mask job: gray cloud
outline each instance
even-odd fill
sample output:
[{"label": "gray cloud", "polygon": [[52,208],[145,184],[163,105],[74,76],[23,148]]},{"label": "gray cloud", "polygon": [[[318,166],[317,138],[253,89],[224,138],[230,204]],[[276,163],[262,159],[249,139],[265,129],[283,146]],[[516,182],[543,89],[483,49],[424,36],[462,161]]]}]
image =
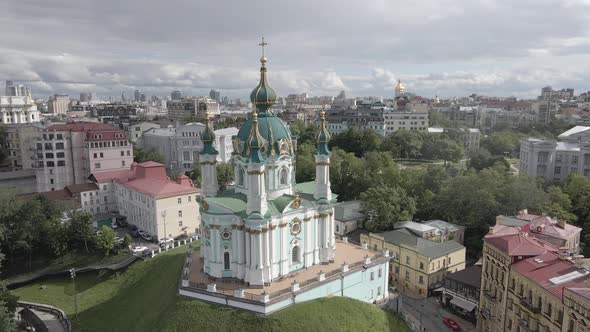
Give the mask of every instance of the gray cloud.
[{"label": "gray cloud", "polygon": [[396,80],[401,78],[412,91],[427,96],[455,96],[474,93],[531,97],[545,84],[589,90],[590,66],[585,59],[590,51],[590,31],[586,23],[590,17],[590,3],[586,0],[418,0],[408,2],[385,0],[362,1],[342,0],[259,1],[105,0],[51,0],[22,0],[0,2],[0,28],[4,32],[0,52],[0,79],[12,79],[30,82],[37,96],[63,92],[75,95],[82,91],[94,91],[103,96],[116,95],[138,88],[149,94],[164,95],[177,88],[188,94],[202,94],[213,88],[221,89],[223,94],[245,99],[258,78],[259,37],[264,34],[270,43],[268,48],[270,81],[279,94],[309,92],[315,95],[335,94],[343,88],[350,95],[390,96]]}]

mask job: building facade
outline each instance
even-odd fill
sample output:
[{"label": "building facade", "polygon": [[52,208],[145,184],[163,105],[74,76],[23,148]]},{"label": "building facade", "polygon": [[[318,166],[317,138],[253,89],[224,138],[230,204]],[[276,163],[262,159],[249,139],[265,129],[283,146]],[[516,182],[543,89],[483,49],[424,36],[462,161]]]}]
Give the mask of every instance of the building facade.
[{"label": "building facade", "polygon": [[[175,182],[167,178],[165,165],[153,162],[138,163],[133,163],[129,169],[91,174],[91,179],[99,189],[96,199],[104,206],[96,212],[116,211],[127,218],[127,222],[152,235],[157,240],[199,233],[200,216],[197,201],[199,191],[187,176],[179,176]],[[83,206],[87,205],[83,201]]]},{"label": "building facade", "polygon": [[590,127],[576,126],[558,136],[559,141],[554,141],[530,138],[521,141],[520,156],[520,173],[524,175],[544,177],[548,181],[552,181],[558,183],[562,182],[571,174],[577,174],[590,177]]},{"label": "building facade", "polygon": [[440,290],[440,295],[441,305],[472,321],[476,321],[478,314],[478,308],[480,300],[480,291],[482,267],[478,263],[462,270],[446,275],[444,285]]},{"label": "building facade", "polygon": [[389,250],[393,258],[390,270],[392,282],[396,284],[403,291],[408,291],[424,298],[430,295],[433,290],[443,285],[444,279],[447,274],[463,270],[465,266],[465,247],[456,241],[436,242],[418,236],[403,227],[402,229],[381,233],[361,234],[361,243],[365,244],[373,251]]},{"label": "building facade", "polygon": [[143,146],[143,134],[147,131],[151,129],[155,129],[160,128],[159,124],[147,122],[139,122],[141,123],[130,124],[127,128],[128,136],[131,142],[140,145],[138,146]]},{"label": "building facade", "polygon": [[48,112],[51,114],[65,114],[70,110],[71,104],[70,96],[66,95],[54,94],[56,95],[50,96],[48,103]]},{"label": "building facade", "polygon": [[34,123],[32,124],[14,124],[1,126],[5,133],[5,140],[7,155],[7,161],[11,170],[27,170],[34,169],[36,162],[35,163],[36,154],[32,147],[35,146],[35,140],[41,139],[44,128],[40,123]]},{"label": "building facade", "polygon": [[344,237],[349,233],[357,229],[361,225],[365,215],[360,212],[361,208],[361,201],[346,201],[344,202],[340,202],[334,205],[334,214],[335,232],[336,236],[340,239]]},{"label": "building facade", "polygon": [[87,183],[90,174],[106,171],[128,169],[133,161],[133,149],[128,140],[126,132],[107,124],[84,122],[72,123],[60,125],[53,125],[44,130],[40,139],[35,140],[33,148],[36,155],[36,166],[37,188],[38,192],[42,192],[62,189],[69,185]]},{"label": "building facade", "polygon": [[219,115],[220,111],[218,102],[210,98],[204,97],[194,97],[192,98],[186,98],[178,100],[173,99],[173,100],[167,102],[168,118],[169,118],[175,121],[182,121],[186,119],[195,119],[204,116],[209,111],[210,116]]},{"label": "building facade", "polygon": [[0,124],[15,124],[36,123],[40,122],[40,113],[37,109],[36,103],[34,101],[30,96],[0,96]]}]

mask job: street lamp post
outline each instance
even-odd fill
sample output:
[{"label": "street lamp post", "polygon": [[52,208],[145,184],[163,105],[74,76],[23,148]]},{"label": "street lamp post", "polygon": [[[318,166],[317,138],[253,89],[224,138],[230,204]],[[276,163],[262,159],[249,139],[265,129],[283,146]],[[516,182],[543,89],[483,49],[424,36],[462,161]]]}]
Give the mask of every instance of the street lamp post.
[{"label": "street lamp post", "polygon": [[166,227],[166,219],[165,221],[166,214],[166,210],[162,210],[164,211],[161,211],[161,216],[163,217],[164,231],[164,238],[167,238],[168,234],[167,236]]},{"label": "street lamp post", "polygon": [[77,293],[76,286],[75,282],[76,272],[75,268],[72,268],[69,270],[73,284],[74,293],[74,297],[75,315],[76,320],[77,318],[78,309],[77,306]]}]

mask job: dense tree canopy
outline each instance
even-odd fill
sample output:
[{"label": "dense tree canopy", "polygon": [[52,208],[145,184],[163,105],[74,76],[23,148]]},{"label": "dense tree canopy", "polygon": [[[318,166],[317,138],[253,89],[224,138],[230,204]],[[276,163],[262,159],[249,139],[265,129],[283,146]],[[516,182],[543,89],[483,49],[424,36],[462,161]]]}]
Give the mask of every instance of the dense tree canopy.
[{"label": "dense tree canopy", "polygon": [[394,223],[405,221],[412,220],[414,214],[416,209],[416,204],[413,198],[408,195],[400,186],[380,186],[370,188],[365,192],[361,194],[362,208],[367,217],[365,224],[366,229],[372,232],[379,232],[393,229]]},{"label": "dense tree canopy", "polygon": [[160,163],[164,163],[164,158],[153,148],[147,149],[147,150],[140,147],[134,144],[133,148],[134,158],[134,162],[140,163],[148,161],[152,161]]},{"label": "dense tree canopy", "polygon": [[222,191],[226,189],[228,185],[232,183],[234,180],[234,169],[232,165],[230,163],[220,162],[221,163],[217,163],[216,169],[217,173],[217,177],[219,188]]}]

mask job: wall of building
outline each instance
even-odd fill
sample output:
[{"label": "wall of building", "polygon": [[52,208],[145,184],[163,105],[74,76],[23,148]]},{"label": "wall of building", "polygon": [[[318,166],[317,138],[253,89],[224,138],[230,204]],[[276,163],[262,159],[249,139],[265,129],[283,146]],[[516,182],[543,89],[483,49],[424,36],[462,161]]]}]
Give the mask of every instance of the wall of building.
[{"label": "wall of building", "polygon": [[[200,217],[199,206],[197,202],[197,193],[193,194],[182,195],[165,198],[155,199],[155,215],[153,221],[157,224],[156,231],[151,233],[158,239],[166,237],[176,237],[182,235],[187,235],[199,233]],[[161,215],[165,210],[165,217]]]}]

